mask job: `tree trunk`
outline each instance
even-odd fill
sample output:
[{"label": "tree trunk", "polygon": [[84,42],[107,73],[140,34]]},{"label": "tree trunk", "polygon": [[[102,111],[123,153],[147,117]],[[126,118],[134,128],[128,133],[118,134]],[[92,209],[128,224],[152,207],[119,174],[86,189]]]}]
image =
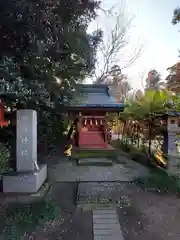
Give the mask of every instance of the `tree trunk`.
[{"label": "tree trunk", "polygon": [[140,127],[138,123],[137,126],[137,147],[140,148]]},{"label": "tree trunk", "polygon": [[122,136],[122,141],[125,142],[124,139],[125,141],[125,132],[127,124],[126,120],[125,122],[123,122]]},{"label": "tree trunk", "polygon": [[129,120],[128,126],[127,129],[126,138],[126,142],[125,143],[127,147],[129,140],[129,134],[130,136],[129,132],[131,131],[129,131],[131,126],[132,120]]},{"label": "tree trunk", "polygon": [[148,154],[150,157],[151,153],[151,149],[152,141],[151,142],[152,134],[152,121],[150,120],[148,124],[149,125],[148,128]]},{"label": "tree trunk", "polygon": [[131,138],[131,143],[133,146],[134,142],[134,131],[135,127],[133,123],[132,125],[130,134]]}]

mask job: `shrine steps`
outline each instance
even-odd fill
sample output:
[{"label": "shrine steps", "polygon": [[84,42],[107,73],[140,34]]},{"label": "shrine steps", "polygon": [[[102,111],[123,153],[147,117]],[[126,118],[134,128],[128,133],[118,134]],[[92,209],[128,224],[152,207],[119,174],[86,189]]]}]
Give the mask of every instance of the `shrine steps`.
[{"label": "shrine steps", "polygon": [[112,166],[114,162],[112,159],[108,158],[104,158],[100,157],[102,158],[98,157],[100,158],[82,158],[77,160],[77,165],[82,166]]},{"label": "shrine steps", "polygon": [[79,148],[73,147],[71,156],[72,160],[76,160],[78,165],[112,165],[112,163],[116,161],[117,157],[117,150],[110,145],[108,145],[107,148],[91,148],[87,148],[83,147]]}]

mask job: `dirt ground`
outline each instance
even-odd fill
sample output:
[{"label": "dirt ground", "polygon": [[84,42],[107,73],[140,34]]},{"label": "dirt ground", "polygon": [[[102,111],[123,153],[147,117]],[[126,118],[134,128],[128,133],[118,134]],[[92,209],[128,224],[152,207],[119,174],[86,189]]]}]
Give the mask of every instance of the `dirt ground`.
[{"label": "dirt ground", "polygon": [[89,240],[93,240],[92,215],[91,211],[84,212],[76,210],[76,205],[75,205],[77,185],[76,183],[54,183],[52,190],[50,194],[51,199],[56,202],[59,206],[61,210],[61,217],[62,221],[58,222],[54,222],[50,227],[46,228],[42,231],[43,230],[29,234],[33,237],[29,238],[24,238],[23,240],[29,239],[34,240],[85,240],[83,239]]},{"label": "dirt ground", "polygon": [[180,198],[174,195],[170,195],[162,193],[142,191],[135,187],[131,187],[125,194],[130,199],[131,205],[127,207],[118,208],[118,214],[125,240],[161,240],[180,240],[180,229],[179,225],[180,219]]},{"label": "dirt ground", "polygon": [[[126,185],[123,189],[122,193],[129,204],[121,204],[121,207],[117,207],[119,219],[125,240],[180,240],[180,229],[179,225],[180,219],[180,198],[174,195],[156,192],[150,192],[142,190],[135,184],[125,183],[121,183]],[[84,240],[93,240],[92,212],[89,210],[84,212],[76,209],[75,201],[77,188],[77,183],[54,183],[51,194],[51,198],[61,207],[61,221],[52,223],[51,226],[46,227],[42,230],[31,233],[26,237],[22,238],[22,240]]]},{"label": "dirt ground", "polygon": [[[130,205],[123,204],[121,208],[117,208],[117,210],[124,237],[124,240],[173,240],[180,240],[180,229],[179,225],[180,219],[180,198],[175,195],[172,195],[160,192],[145,191],[141,189],[135,184],[122,183],[126,185],[123,191],[123,195],[127,198]],[[93,233],[92,222],[92,215],[91,211],[80,212],[76,210],[75,201],[75,194],[77,189],[77,185],[73,183],[55,183],[52,193],[52,197],[56,200],[61,207],[64,220],[64,223],[54,227],[50,230],[40,235],[36,235],[36,240],[55,240],[53,239],[62,240],[93,240],[92,231]]]}]

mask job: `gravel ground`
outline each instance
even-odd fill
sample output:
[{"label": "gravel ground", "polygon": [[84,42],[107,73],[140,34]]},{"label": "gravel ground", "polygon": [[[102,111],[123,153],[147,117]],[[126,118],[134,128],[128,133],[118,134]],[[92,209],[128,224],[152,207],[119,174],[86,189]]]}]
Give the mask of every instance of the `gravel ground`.
[{"label": "gravel ground", "polygon": [[[81,209],[77,209],[75,203],[76,201],[85,202],[85,195],[90,203],[92,203],[108,197],[110,202],[115,202],[117,207],[117,211],[122,230],[124,236],[124,240],[180,240],[180,227],[179,229],[180,216],[179,212],[180,208],[180,198],[174,195],[167,194],[160,192],[150,192],[142,190],[135,183],[95,183],[91,184],[87,183],[81,183],[78,188],[76,183],[54,183],[51,194],[52,199],[61,207],[61,221],[50,223],[52,224],[43,230],[30,233],[31,238],[26,237],[22,240],[77,240],[93,240],[92,211],[88,210],[83,212]],[[76,194],[77,188],[80,192],[76,199]],[[96,197],[96,191],[99,190]],[[101,201],[101,207],[103,205]]]},{"label": "gravel ground", "polygon": [[[180,200],[177,196],[163,193],[161,192],[150,192],[142,190],[134,183],[103,183],[99,185],[99,183],[95,184],[82,183],[79,187],[80,191],[84,201],[84,194],[87,193],[87,198],[93,191],[92,201],[96,195],[95,191],[99,188],[98,194],[98,200],[105,197],[109,199],[112,198],[118,203],[117,199],[119,199],[119,206],[117,211],[122,229],[125,240],[179,240],[180,238],[180,227],[179,229],[180,216],[179,212]],[[52,196],[57,200],[61,207],[63,215],[66,219],[63,224],[46,233],[42,238],[34,238],[38,240],[45,239],[52,240],[50,239],[65,240],[93,240],[92,231],[93,233],[92,224],[92,214],[90,210],[83,212],[76,210],[75,201],[75,194],[77,186],[71,183],[57,183],[54,188]],[[106,192],[104,196],[103,184]],[[61,197],[58,193],[64,194]],[[122,197],[123,199],[123,204],[122,204]],[[125,202],[127,199],[127,205]]]},{"label": "gravel ground", "polygon": [[177,196],[173,195],[164,194],[155,192],[145,192],[133,185],[128,189],[123,192],[131,201],[131,205],[126,207],[117,208],[119,219],[125,239],[126,240],[162,240],[180,240],[180,227],[179,229],[180,216],[179,212],[180,208],[180,200]]}]

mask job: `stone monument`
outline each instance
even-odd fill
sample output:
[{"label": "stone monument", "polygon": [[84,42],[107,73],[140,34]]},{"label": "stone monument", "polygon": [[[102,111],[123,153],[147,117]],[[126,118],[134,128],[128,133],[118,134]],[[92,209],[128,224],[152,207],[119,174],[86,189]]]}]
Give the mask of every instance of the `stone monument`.
[{"label": "stone monument", "polygon": [[180,176],[180,130],[179,117],[174,115],[169,115],[168,118],[167,126],[168,132],[168,173],[173,175],[177,175]]},{"label": "stone monument", "polygon": [[38,166],[37,161],[37,112],[34,110],[29,110],[18,110],[16,117],[17,124],[16,131],[16,172],[7,174],[8,175],[3,176],[3,192],[32,193],[37,192],[45,180],[47,176],[47,165],[42,165]]}]

